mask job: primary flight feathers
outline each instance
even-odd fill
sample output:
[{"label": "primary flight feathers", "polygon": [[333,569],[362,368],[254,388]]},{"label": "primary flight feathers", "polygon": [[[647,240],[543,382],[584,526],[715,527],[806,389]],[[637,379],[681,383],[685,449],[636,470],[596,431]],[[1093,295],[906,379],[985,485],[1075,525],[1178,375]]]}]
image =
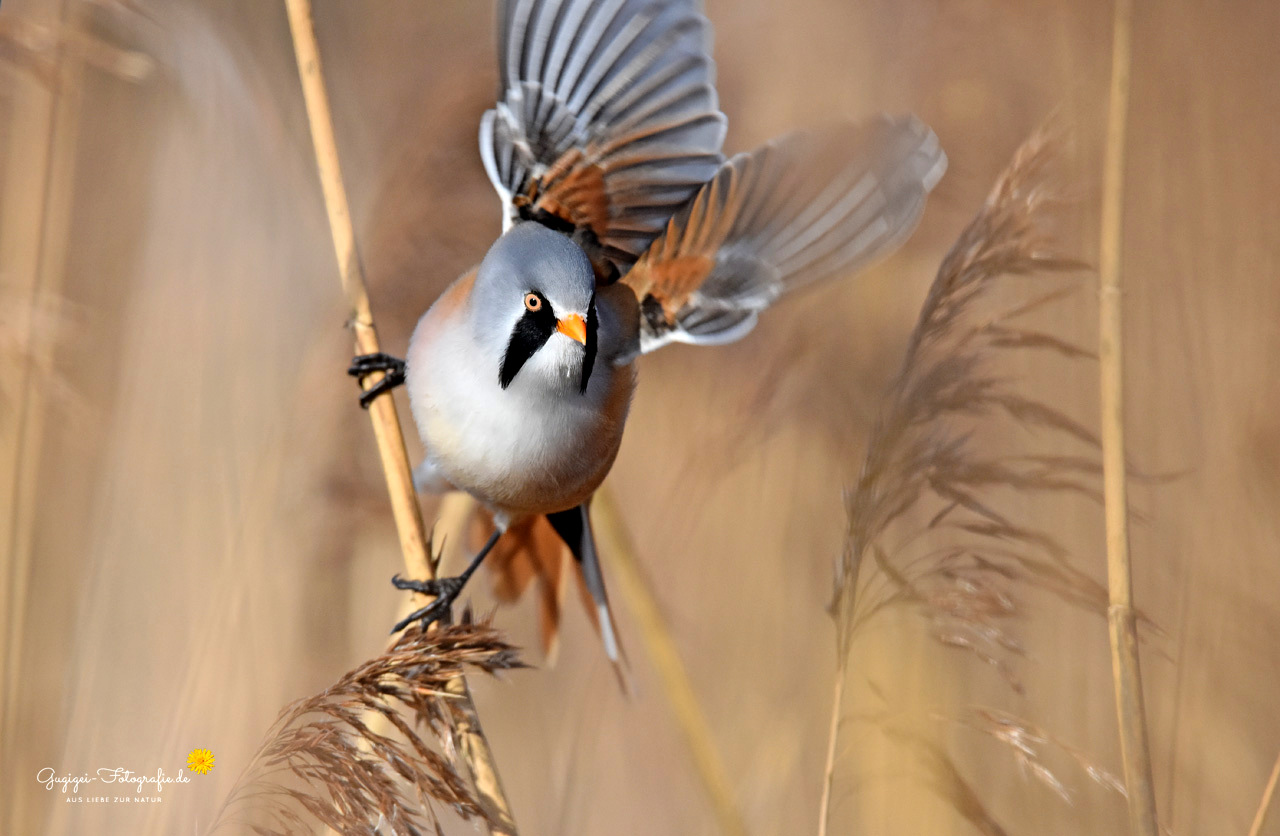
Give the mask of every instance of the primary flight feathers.
[{"label": "primary flight feathers", "polygon": [[704,344],[728,342],[743,336],[755,323],[758,314],[783,292],[835,274],[856,270],[896,249],[913,230],[923,210],[926,196],[945,171],[946,159],[933,132],[913,117],[880,117],[860,125],[838,125],[817,132],[791,134],[727,161],[689,204],[680,210],[624,278],[642,304],[642,351],[649,351],[671,340]]},{"label": "primary flight feathers", "polygon": [[686,0],[511,0],[498,6],[500,93],[496,108],[485,113],[481,123],[480,148],[486,171],[503,200],[505,224],[532,218],[587,234],[620,273],[630,266],[671,217],[719,168],[726,121],[718,107],[708,21]]},{"label": "primary flight feathers", "polygon": [[913,117],[886,117],[785,136],[725,162],[721,153],[726,117],[718,110],[708,22],[688,0],[511,0],[499,3],[500,102],[482,118],[480,144],[485,167],[503,201],[506,223],[533,219],[571,234],[594,259],[607,259],[615,271],[602,280],[623,276],[641,304],[641,352],[675,341],[714,345],[738,339],[754,326],[758,313],[786,290],[841,272],[852,272],[893,251],[915,228],[926,196],[946,170],[946,158],[933,132]]}]

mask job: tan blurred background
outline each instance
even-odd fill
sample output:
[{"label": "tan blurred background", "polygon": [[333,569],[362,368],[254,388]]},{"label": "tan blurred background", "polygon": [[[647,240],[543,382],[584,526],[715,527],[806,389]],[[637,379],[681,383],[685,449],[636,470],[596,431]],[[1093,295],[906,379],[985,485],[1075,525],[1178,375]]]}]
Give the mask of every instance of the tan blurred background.
[{"label": "tan blurred background", "polygon": [[[267,0],[4,0],[0,30],[0,597],[4,682],[0,758],[0,833],[194,833],[204,826],[283,703],[314,692],[380,649],[401,599],[387,581],[401,564],[368,423],[343,372],[351,351],[283,7]],[[1106,2],[970,0],[708,0],[731,153],[793,128],[883,110],[917,112],[938,131],[952,165],[905,250],[866,275],[787,300],[742,343],[722,349],[671,348],[644,360],[627,438],[610,482],[708,717],[740,810],[752,834],[815,832],[830,705],[834,638],[825,607],[843,530],[841,490],[856,477],[867,433],[937,263],[1023,137],[1052,114],[1072,137],[1061,177],[1076,205],[1062,210],[1063,247],[1093,260],[1112,15]],[[1176,835],[1245,833],[1280,743],[1280,395],[1273,366],[1280,351],[1280,3],[1203,1],[1136,4],[1125,247],[1131,458],[1145,470],[1177,478],[1135,483],[1134,577],[1139,604],[1164,630],[1143,656],[1161,821]],[[400,353],[418,316],[452,277],[479,259],[499,228],[498,206],[476,154],[476,126],[496,87],[489,3],[316,0],[316,22],[355,219],[384,346]],[[523,833],[716,833],[716,823],[625,605],[618,614],[633,664],[634,695],[623,699],[585,617],[571,607],[558,664],[541,667],[533,603],[497,612],[497,623],[540,667],[473,686]],[[1119,773],[1105,622],[1034,599],[1020,615],[1026,695],[1017,697],[986,667],[931,642],[907,619],[892,621],[858,645],[849,711],[873,689],[903,712],[992,704],[1028,717]],[[1065,765],[1071,805],[1021,773],[1005,747],[958,728],[927,724],[1010,834],[1122,833],[1124,802]],[[833,833],[973,833],[891,740],[864,728],[850,734],[834,803]],[[176,773],[193,747],[211,748],[218,766],[153,805],[70,805],[34,781],[41,766],[78,774],[105,765]],[[1031,363],[1010,370],[1023,388],[1093,427],[1097,408],[1094,366]],[[1004,496],[1067,543],[1079,565],[1102,579],[1100,511],[1086,502],[1041,503]],[[1057,334],[1090,346],[1096,339],[1094,285],[1087,284],[1048,319]],[[491,599],[484,578],[470,592],[482,610]]]}]

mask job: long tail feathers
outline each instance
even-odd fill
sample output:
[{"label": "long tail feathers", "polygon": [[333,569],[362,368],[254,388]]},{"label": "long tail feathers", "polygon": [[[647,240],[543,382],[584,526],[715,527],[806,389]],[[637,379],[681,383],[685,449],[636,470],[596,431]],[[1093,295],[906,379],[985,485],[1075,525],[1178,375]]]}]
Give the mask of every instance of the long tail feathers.
[{"label": "long tail feathers", "polygon": [[[494,595],[503,603],[517,602],[532,585],[536,585],[539,598],[541,645],[549,664],[554,664],[559,651],[559,626],[570,575],[576,576],[581,600],[588,616],[601,638],[606,653],[625,692],[626,688],[622,670],[627,657],[620,643],[594,548],[594,539],[581,564],[574,560],[573,553],[546,518],[538,515],[513,524],[488,557],[486,565],[493,578]],[[471,536],[477,548],[494,530],[492,519],[486,511],[478,509],[473,518]]]},{"label": "long tail feathers", "polygon": [[587,506],[583,504],[579,510],[586,530],[580,557],[581,574],[586,592],[583,597],[584,605],[594,605],[596,628],[603,641],[606,653],[611,662],[620,687],[624,693],[628,691],[624,667],[625,655],[619,643],[609,603]]},{"label": "long tail feathers", "polygon": [[[572,564],[572,555],[544,517],[533,517],[511,526],[491,552],[486,564],[492,577],[495,597],[503,603],[512,603],[519,600],[530,586],[535,583],[539,599],[541,647],[548,664],[554,664],[559,650],[559,623],[572,567],[566,572],[566,564]],[[484,509],[477,509],[472,522],[472,545],[478,547],[494,530],[492,519]]]}]

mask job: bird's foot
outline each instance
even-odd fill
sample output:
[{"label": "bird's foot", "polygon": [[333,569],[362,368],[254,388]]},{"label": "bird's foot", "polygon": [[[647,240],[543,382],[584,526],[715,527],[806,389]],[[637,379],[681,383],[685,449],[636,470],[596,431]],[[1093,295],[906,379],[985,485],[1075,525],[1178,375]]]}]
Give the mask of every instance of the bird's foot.
[{"label": "bird's foot", "polygon": [[502,531],[496,529],[460,576],[423,580],[403,579],[397,574],[391,581],[398,589],[414,591],[422,594],[435,596],[435,600],[404,618],[393,627],[392,633],[399,632],[415,621],[420,621],[424,630],[436,621],[447,622],[451,614],[451,607],[472,575],[497,542],[501,535]]},{"label": "bird's foot", "polygon": [[362,391],[359,400],[361,407],[367,409],[372,401],[384,392],[388,392],[405,382],[406,362],[384,353],[359,355],[354,358],[346,373],[362,382],[366,376],[378,372],[383,372],[384,376],[367,390]]},{"label": "bird's foot", "polygon": [[440,578],[426,581],[401,578],[397,573],[391,581],[396,588],[435,596],[435,600],[410,614],[395,625],[392,629],[393,634],[401,631],[416,620],[422,623],[422,629],[426,629],[434,622],[448,623],[451,617],[451,607],[461,592],[468,578],[467,576]]}]

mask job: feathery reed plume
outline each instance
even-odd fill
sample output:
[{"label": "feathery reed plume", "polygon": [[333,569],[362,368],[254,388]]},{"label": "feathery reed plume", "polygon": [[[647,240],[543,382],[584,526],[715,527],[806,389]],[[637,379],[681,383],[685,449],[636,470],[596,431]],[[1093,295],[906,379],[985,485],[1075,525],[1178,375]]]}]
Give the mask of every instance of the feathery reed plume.
[{"label": "feathery reed plume", "polygon": [[[448,758],[429,746],[415,727],[429,728],[439,749],[448,751],[453,744],[452,734],[466,708],[448,689],[468,668],[490,674],[524,666],[515,652],[487,622],[474,622],[466,611],[458,625],[430,631],[408,630],[387,652],[354,668],[325,691],[285,707],[222,806],[210,832],[235,821],[260,834],[312,832],[308,819],[342,833],[385,832],[416,835],[428,825],[439,831],[436,805],[446,805],[464,819],[478,819],[499,827]],[[368,720],[376,717],[395,731],[380,734]]]},{"label": "feathery reed plume", "polygon": [[[1055,772],[1050,763],[1050,756],[1055,754],[1073,764],[1096,784],[1123,797],[1127,795],[1123,781],[1112,772],[1100,766],[1092,757],[1038,725],[1008,712],[986,707],[973,706],[956,715],[930,711],[928,718],[939,723],[958,726],[979,733],[1007,747],[1019,767],[1065,803],[1073,803],[1076,791]],[[979,831],[990,836],[1006,836],[1007,832],[992,815],[952,757],[904,712],[891,712],[886,703],[877,710],[850,717],[875,727],[916,754],[924,779],[939,797],[949,799],[953,807]]]},{"label": "feathery reed plume", "polygon": [[982,707],[973,707],[959,717],[953,718],[938,715],[938,720],[957,723],[999,741],[1010,748],[1018,765],[1065,802],[1072,803],[1075,793],[1050,767],[1045,756],[1051,750],[1063,754],[1096,783],[1124,797],[1127,793],[1123,782],[1119,777],[1101,766],[1086,753],[1070,745],[1042,727],[1005,711]]},{"label": "feathery reed plume", "polygon": [[890,738],[915,752],[924,774],[924,779],[938,796],[949,800],[959,814],[984,836],[1008,836],[1007,832],[992,815],[977,792],[945,749],[929,737],[905,724],[897,724],[881,721],[881,728]]},{"label": "feathery reed plume", "polygon": [[[377,353],[380,348],[369,302],[367,287],[358,251],[339,159],[328,96],[324,83],[310,0],[286,0],[286,9],[327,213],[342,285],[351,306],[351,325],[360,354]],[[425,579],[434,578],[435,571],[396,408],[392,397],[380,397],[371,402],[369,410],[399,536],[407,577]],[[515,824],[491,750],[464,678],[460,676],[448,685],[449,693],[466,706],[454,731],[459,739],[458,755],[467,765],[490,822],[496,822],[495,832],[515,834]],[[381,374],[367,380],[369,386],[377,384]]]},{"label": "feathery reed plume", "polygon": [[[1043,229],[1043,209],[1052,201],[1042,173],[1053,146],[1045,132],[1037,132],[1021,147],[980,210],[943,261],[910,338],[902,366],[871,435],[860,477],[846,498],[847,529],[831,607],[837,630],[837,669],[818,833],[827,829],[842,716],[842,704],[854,636],[871,618],[891,607],[912,607],[928,620],[933,636],[945,645],[966,650],[994,668],[1016,692],[1022,688],[1013,662],[1025,651],[1006,626],[1017,612],[1016,587],[1041,589],[1089,612],[1105,613],[1107,589],[1071,565],[1065,550],[1051,535],[997,509],[985,494],[1000,487],[1041,494],[1074,493],[1097,500],[1096,436],[1060,410],[1017,393],[990,369],[1000,351],[1047,351],[1070,360],[1090,355],[1067,341],[1019,323],[1025,315],[1061,299],[1072,287],[1041,290],[1032,300],[991,316],[978,316],[975,304],[1006,276],[1037,277],[1078,271],[1083,265],[1054,251]],[[1021,455],[986,452],[975,443],[975,434],[1002,421],[1033,429],[1081,448],[1080,455]],[[895,523],[911,517],[925,520],[915,531],[891,538]],[[973,822],[976,813],[958,795],[943,794]]]},{"label": "feathery reed plume", "polygon": [[[1071,590],[1079,602],[1093,604],[1105,599],[1105,590],[1068,564],[1066,552],[1047,534],[1021,525],[980,500],[978,489],[1003,485],[1026,491],[1071,491],[1097,498],[1097,489],[1085,478],[1098,472],[1096,461],[1087,456],[987,456],[974,449],[970,432],[976,421],[1003,413],[1019,423],[1071,437],[1091,448],[1098,444],[1093,433],[1058,410],[1012,391],[988,369],[989,354],[996,350],[1043,349],[1074,359],[1088,354],[1055,336],[1018,326],[1016,319],[1059,299],[1071,289],[1061,289],[974,324],[964,314],[1004,276],[1079,270],[1083,264],[1051,251],[1037,217],[1050,197],[1040,178],[1051,147],[1046,135],[1038,132],[1017,153],[1008,171],[1000,178],[976,219],[967,227],[944,260],[909,341],[903,366],[888,395],[888,404],[871,435],[866,458],[856,486],[846,499],[846,546],[837,568],[836,591],[832,606],[838,629],[838,652],[845,657],[855,630],[882,608],[901,601],[932,604],[930,609],[987,629],[1012,610],[1012,602],[992,583],[1022,567],[1027,578],[1056,589]],[[983,541],[981,549],[965,544],[930,554],[917,564],[890,558],[882,541],[891,524],[931,497],[941,502],[926,529],[946,529]],[[882,570],[883,588],[859,589],[858,571],[867,556]],[[1002,633],[983,630],[999,645],[1007,644]],[[973,648],[996,649],[989,640]]]}]

